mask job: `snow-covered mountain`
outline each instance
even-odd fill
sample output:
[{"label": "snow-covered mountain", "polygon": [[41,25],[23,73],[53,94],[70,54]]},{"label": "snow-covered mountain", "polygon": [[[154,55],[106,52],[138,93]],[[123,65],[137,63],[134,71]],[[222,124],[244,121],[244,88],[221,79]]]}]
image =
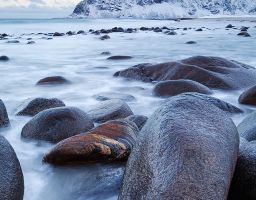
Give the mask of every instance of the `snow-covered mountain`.
[{"label": "snow-covered mountain", "polygon": [[189,17],[195,17],[218,14],[222,15],[237,14],[256,14],[256,0],[82,0],[75,8],[72,17],[84,17],[95,18],[118,17],[130,17],[137,18],[160,19],[180,18]]}]

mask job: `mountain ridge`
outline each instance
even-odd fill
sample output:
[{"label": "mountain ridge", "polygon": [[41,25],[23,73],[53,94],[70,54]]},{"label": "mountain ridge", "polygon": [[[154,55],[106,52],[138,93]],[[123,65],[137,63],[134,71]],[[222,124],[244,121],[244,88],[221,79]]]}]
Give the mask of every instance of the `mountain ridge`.
[{"label": "mountain ridge", "polygon": [[119,0],[83,0],[76,6],[71,16],[73,17],[96,18],[107,18],[105,17],[114,18],[134,18],[157,19],[181,18],[188,17],[197,17],[220,14],[224,15],[247,14],[256,14],[256,3],[251,0],[125,0],[127,1]]}]

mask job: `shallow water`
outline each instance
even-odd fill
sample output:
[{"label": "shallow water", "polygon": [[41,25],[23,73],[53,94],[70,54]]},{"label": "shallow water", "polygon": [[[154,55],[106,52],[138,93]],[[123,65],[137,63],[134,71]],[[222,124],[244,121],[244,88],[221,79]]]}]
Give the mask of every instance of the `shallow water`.
[{"label": "shallow water", "polygon": [[[248,19],[200,19],[177,22],[165,20],[160,21],[126,20],[73,20],[69,19],[47,20],[0,20],[0,30],[9,34],[13,34],[13,38],[21,36],[19,44],[9,44],[4,40],[0,41],[0,55],[7,55],[11,59],[8,63],[0,62],[1,76],[0,97],[6,105],[11,122],[11,128],[0,131],[10,142],[13,146],[21,163],[25,179],[25,200],[54,200],[61,199],[65,200],[100,199],[116,199],[124,169],[123,164],[111,165],[92,165],[61,167],[53,167],[41,163],[42,157],[52,146],[51,144],[25,141],[20,138],[21,129],[30,118],[14,116],[20,106],[27,98],[44,97],[55,97],[64,101],[66,105],[79,107],[85,111],[98,102],[92,96],[101,92],[124,92],[136,96],[136,101],[128,102],[135,114],[143,114],[149,116],[163,100],[153,97],[151,93],[152,85],[145,83],[114,78],[113,74],[117,71],[141,63],[155,63],[176,60],[195,55],[205,55],[218,56],[243,62],[256,67],[255,49],[256,45],[256,37],[255,18]],[[117,26],[138,28],[142,26],[193,27],[199,28],[203,26],[214,30],[206,30],[202,32],[177,30],[178,35],[172,36],[152,32],[122,33],[110,33],[111,40],[100,41],[99,37],[92,34],[71,36],[57,37],[52,40],[43,40],[40,35],[27,35],[31,33],[45,33],[58,31],[62,32],[94,29],[111,28]],[[51,75],[62,75],[73,83],[65,86],[57,86],[39,87],[34,84],[40,79]],[[241,91],[224,92],[216,91],[213,95],[240,107],[236,101]],[[238,30],[225,30],[225,26],[230,23],[236,26],[250,26],[249,32],[253,37],[247,38],[237,36]],[[115,61],[106,60],[107,56],[99,55],[104,51],[109,51],[114,55],[129,55],[135,57],[131,60]],[[235,123],[240,122],[245,115],[234,116]],[[27,38],[32,38],[36,43],[32,45],[27,45]],[[184,43],[191,40],[197,41],[197,45],[188,45]],[[242,106],[249,111],[255,108]]]}]

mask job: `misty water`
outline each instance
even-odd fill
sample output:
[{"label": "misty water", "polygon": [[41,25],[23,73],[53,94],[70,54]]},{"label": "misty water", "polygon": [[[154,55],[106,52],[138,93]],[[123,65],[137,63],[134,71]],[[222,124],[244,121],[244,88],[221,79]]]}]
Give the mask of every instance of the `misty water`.
[{"label": "misty water", "polygon": [[[61,19],[47,20],[0,20],[0,32],[12,35],[12,40],[16,39],[21,42],[17,44],[5,43],[9,40],[0,40],[0,55],[6,55],[10,57],[10,62],[0,62],[0,97],[4,102],[7,108],[11,123],[11,127],[0,131],[13,146],[21,163],[25,181],[25,200],[64,200],[117,199],[125,164],[87,164],[75,166],[55,167],[42,163],[42,156],[54,145],[41,142],[23,140],[20,135],[22,127],[30,118],[15,115],[24,101],[30,98],[42,97],[51,98],[58,98],[64,101],[66,105],[78,107],[85,111],[89,110],[93,106],[98,103],[93,96],[102,92],[115,92],[131,94],[137,99],[128,103],[135,114],[141,114],[149,116],[161,103],[163,99],[153,97],[152,92],[153,84],[131,81],[112,77],[115,72],[140,63],[156,63],[177,60],[196,55],[218,56],[239,61],[256,67],[255,51],[256,37],[255,18],[231,19],[202,19],[178,21],[160,20],[88,20]],[[111,33],[109,40],[101,41],[98,36],[92,34],[56,37],[51,40],[42,39],[43,36],[35,33],[65,32],[94,29],[111,28],[116,26],[136,28],[143,26],[183,28],[188,27],[197,28],[206,27],[203,32],[197,32],[193,29],[185,31],[182,29],[176,30],[177,35],[167,35],[160,33],[141,31],[134,33]],[[42,78],[56,75],[63,76],[72,82],[72,84],[63,86],[35,86],[36,82]],[[242,91],[234,91],[226,92],[216,91],[212,95],[240,107],[237,101],[237,97]],[[238,30],[226,30],[224,26],[231,24],[238,27],[246,26],[252,27],[248,31],[253,37],[237,37]],[[113,55],[131,55],[134,59],[118,61],[107,60],[108,56],[100,55],[105,51],[109,51]],[[245,114],[234,116],[235,124],[242,120]],[[36,43],[31,45],[27,44],[27,38],[32,38]],[[192,40],[198,43],[190,46],[185,43]],[[248,112],[255,108],[243,106]]]}]

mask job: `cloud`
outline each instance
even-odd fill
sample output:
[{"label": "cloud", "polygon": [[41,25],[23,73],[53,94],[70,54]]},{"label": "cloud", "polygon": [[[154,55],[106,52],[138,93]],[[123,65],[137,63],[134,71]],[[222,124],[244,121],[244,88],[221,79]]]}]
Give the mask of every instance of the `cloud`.
[{"label": "cloud", "polygon": [[0,0],[0,7],[50,7],[48,8],[54,7],[63,8],[67,7],[71,7],[77,4],[81,0]]}]

